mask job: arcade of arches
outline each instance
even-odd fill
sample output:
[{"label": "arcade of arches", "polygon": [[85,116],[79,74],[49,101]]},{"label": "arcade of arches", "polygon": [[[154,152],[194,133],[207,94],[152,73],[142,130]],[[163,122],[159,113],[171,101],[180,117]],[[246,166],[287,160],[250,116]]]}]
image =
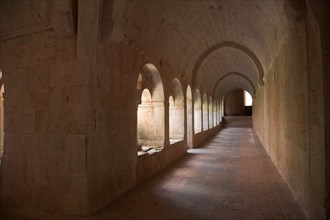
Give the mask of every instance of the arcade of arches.
[{"label": "arcade of arches", "polygon": [[[13,212],[18,209],[28,209],[34,212],[81,216],[91,215],[137,185],[142,185],[156,173],[173,163],[187,157],[190,151],[200,147],[210,138],[226,129],[226,117],[249,117],[253,121],[253,130],[302,211],[307,219],[330,219],[330,73],[330,31],[329,0],[243,0],[193,1],[67,0],[19,0],[0,0],[0,67],[1,71],[0,142],[0,204],[2,209]],[[252,107],[244,103],[251,96],[253,102]],[[227,143],[227,138],[218,138],[219,144]]]}]

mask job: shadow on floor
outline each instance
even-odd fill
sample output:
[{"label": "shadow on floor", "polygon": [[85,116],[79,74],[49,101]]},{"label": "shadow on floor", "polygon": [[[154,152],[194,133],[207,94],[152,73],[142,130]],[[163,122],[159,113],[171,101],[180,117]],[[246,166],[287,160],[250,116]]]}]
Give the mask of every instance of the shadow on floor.
[{"label": "shadow on floor", "polygon": [[276,219],[281,220],[285,219],[300,220],[305,218],[292,196],[281,177],[251,128],[226,128],[198,148],[188,150],[188,154],[126,193],[89,217],[50,216],[34,215],[24,213],[15,216],[35,216],[25,219],[54,219],[73,220],[84,219],[89,220],[158,219],[166,220],[175,219],[259,219]]}]

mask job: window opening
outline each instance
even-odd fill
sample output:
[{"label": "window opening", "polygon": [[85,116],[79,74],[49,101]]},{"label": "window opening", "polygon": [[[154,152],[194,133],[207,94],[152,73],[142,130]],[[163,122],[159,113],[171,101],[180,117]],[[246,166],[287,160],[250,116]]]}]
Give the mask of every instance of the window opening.
[{"label": "window opening", "polygon": [[171,87],[171,91],[173,95],[169,97],[169,132],[170,144],[171,144],[184,140],[184,98],[182,88],[180,83],[178,79],[176,79],[176,78],[172,80]]},{"label": "window opening", "polygon": [[208,110],[208,99],[206,93],[203,96],[203,104],[202,108],[203,106],[202,112],[203,110],[203,131],[208,130],[209,127],[208,126],[209,118],[208,113],[209,115]]},{"label": "window opening", "polygon": [[197,89],[194,94],[194,128],[195,134],[201,132],[202,130],[202,109],[201,96],[199,90]]},{"label": "window opening", "polygon": [[245,106],[252,106],[252,101],[253,103],[252,99],[252,96],[246,91],[244,91],[244,98]]},{"label": "window opening", "polygon": [[213,128],[213,108],[212,97],[209,97],[209,104],[208,102],[209,108],[209,128]]},{"label": "window opening", "polygon": [[192,92],[190,86],[188,85],[186,93],[186,106],[187,124],[187,132],[186,130],[187,136],[187,144],[188,148],[192,148],[193,146],[193,132],[192,127],[193,129],[193,125],[192,110],[193,112],[192,105]]},{"label": "window opening", "polygon": [[137,85],[138,96],[137,117],[137,145],[138,155],[151,154],[155,153],[162,150],[164,145],[164,96],[163,87],[159,72],[154,65],[150,64],[143,65],[142,71],[138,78]]}]

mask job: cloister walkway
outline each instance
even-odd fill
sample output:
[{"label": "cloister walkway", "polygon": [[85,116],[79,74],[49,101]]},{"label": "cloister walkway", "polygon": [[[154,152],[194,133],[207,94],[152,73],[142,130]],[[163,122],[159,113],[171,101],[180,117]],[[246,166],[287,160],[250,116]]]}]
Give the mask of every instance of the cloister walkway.
[{"label": "cloister walkway", "polygon": [[305,218],[278,172],[259,141],[252,128],[234,128],[230,127],[222,130],[214,137],[197,149],[189,149],[189,154],[155,176],[122,196],[87,219],[102,219],[106,220],[123,219],[197,219],[249,219],[253,220],[260,219],[266,220],[303,219]]}]

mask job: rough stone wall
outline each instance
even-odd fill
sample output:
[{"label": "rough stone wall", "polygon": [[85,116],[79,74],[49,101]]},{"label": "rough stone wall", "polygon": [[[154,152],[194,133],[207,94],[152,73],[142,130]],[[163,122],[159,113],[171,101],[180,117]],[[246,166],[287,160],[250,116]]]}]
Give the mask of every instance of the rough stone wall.
[{"label": "rough stone wall", "polygon": [[226,95],[225,100],[225,115],[232,116],[244,115],[244,95],[243,90],[235,90]]},{"label": "rough stone wall", "polygon": [[253,101],[253,107],[252,105],[253,111],[253,118],[252,116],[253,122],[253,126],[261,141],[262,143],[263,141],[263,133],[258,133],[261,132],[264,130],[264,104],[263,106],[264,100],[264,90],[265,86],[261,86],[263,87],[260,87]]},{"label": "rough stone wall", "polygon": [[327,7],[323,7],[323,14],[325,15],[325,21],[322,27],[322,56],[323,87],[324,101],[324,109],[325,115],[324,119],[325,125],[325,142],[326,164],[326,182],[327,194],[326,201],[327,217],[330,216],[330,113],[329,115],[330,109],[330,73],[329,75],[330,69],[330,57],[329,53],[330,49],[330,43],[328,39],[330,38],[330,29],[329,25],[330,21],[330,16],[328,12],[324,10],[330,8],[329,2],[327,2]]},{"label": "rough stone wall", "polygon": [[[52,30],[52,1],[35,1],[24,4],[17,4],[11,1],[1,2],[1,20],[0,67],[4,75],[5,89],[5,146],[0,168],[1,172],[1,203],[11,207],[28,207],[60,213],[74,214],[86,210],[86,137],[85,133],[86,127],[87,82],[84,74],[85,66],[75,61],[76,53],[76,37],[59,38]],[[8,17],[17,19],[16,20],[8,19]]]},{"label": "rough stone wall", "polygon": [[124,192],[135,184],[135,178],[137,154],[137,142],[136,138],[137,130],[137,105],[135,92],[138,73],[136,69],[139,57],[137,52],[129,48],[124,43],[114,47],[101,46],[100,53],[100,61],[103,65],[98,65],[99,71],[93,71],[94,83],[90,90],[90,100],[91,104],[88,116],[88,134],[87,132],[88,142],[87,146],[88,150],[88,200],[89,204],[88,209],[88,213],[92,213],[106,204],[110,201]]},{"label": "rough stone wall", "polygon": [[322,72],[323,84],[315,83],[319,78],[310,79],[315,81],[312,83],[320,88],[317,89],[323,89],[324,101],[324,122],[325,132],[324,130],[325,138],[325,154],[326,166],[325,170],[326,182],[326,190],[325,205],[328,219],[330,215],[330,148],[330,96],[329,98],[330,90],[330,64],[330,57],[329,53],[330,49],[330,25],[329,27],[330,20],[330,16],[329,12],[330,6],[330,1],[322,1],[307,1],[308,8],[308,12],[312,17],[307,21],[310,28],[308,37],[311,39],[310,44],[313,49],[312,51],[314,56],[310,56],[311,62],[310,69],[316,71]]},{"label": "rough stone wall", "polygon": [[182,140],[184,135],[184,119],[185,121],[184,112],[184,107],[183,102],[181,105],[171,106],[170,107],[170,111],[169,118],[170,122],[169,126],[170,126],[169,130],[170,134],[169,135],[170,139],[177,140]]},{"label": "rough stone wall", "polygon": [[254,127],[265,148],[274,162],[287,184],[308,218],[313,219],[325,219],[324,199],[325,195],[325,166],[324,149],[323,104],[322,79],[322,72],[319,68],[318,50],[316,45],[317,39],[313,38],[315,31],[309,22],[310,16],[300,21],[297,21],[291,26],[286,39],[283,42],[275,59],[268,69],[265,78],[265,86],[259,90],[253,105],[253,119]]},{"label": "rough stone wall", "polygon": [[158,105],[153,104],[149,104],[149,107],[148,105],[140,106],[138,112],[139,117],[138,124],[138,136],[139,144],[143,145],[152,146],[163,146],[164,142],[164,106],[163,102],[160,102],[156,104]]}]

